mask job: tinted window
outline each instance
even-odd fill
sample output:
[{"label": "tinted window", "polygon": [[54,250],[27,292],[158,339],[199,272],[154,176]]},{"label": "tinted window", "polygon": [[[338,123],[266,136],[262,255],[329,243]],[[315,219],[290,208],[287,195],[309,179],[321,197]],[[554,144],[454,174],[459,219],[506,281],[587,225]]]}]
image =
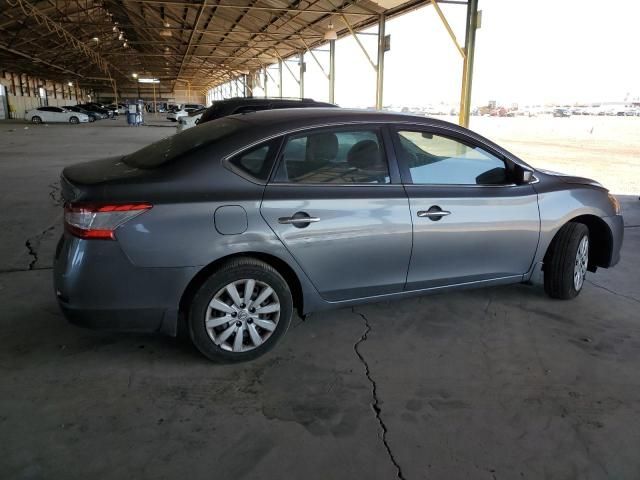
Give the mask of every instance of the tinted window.
[{"label": "tinted window", "polygon": [[358,183],[366,183],[381,184],[390,183],[388,168],[381,141],[377,132],[373,130],[336,131],[324,130],[322,131],[289,137],[282,153],[276,177],[277,182],[304,183],[327,183],[331,184]]},{"label": "tinted window", "polygon": [[408,168],[414,184],[463,185],[479,185],[502,184],[507,183],[507,173],[504,161],[476,146],[471,146],[451,138],[429,133],[414,131],[398,131],[399,141],[401,148],[401,159]]},{"label": "tinted window", "polygon": [[232,165],[241,171],[261,181],[267,181],[269,176],[277,148],[280,142],[279,140],[275,140],[268,143],[252,148],[237,155],[229,160]]},{"label": "tinted window", "polygon": [[244,123],[240,120],[223,118],[208,123],[206,127],[189,129],[161,140],[123,157],[123,162],[132,167],[144,169],[152,169],[168,163],[189,152],[206,146],[232,134],[242,128]]}]

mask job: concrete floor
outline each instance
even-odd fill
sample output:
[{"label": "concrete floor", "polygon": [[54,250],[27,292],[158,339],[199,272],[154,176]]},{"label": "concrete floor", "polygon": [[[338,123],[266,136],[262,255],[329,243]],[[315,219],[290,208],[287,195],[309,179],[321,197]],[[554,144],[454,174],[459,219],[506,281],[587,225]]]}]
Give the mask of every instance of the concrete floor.
[{"label": "concrete floor", "polygon": [[0,123],[0,339],[0,479],[41,479],[205,478],[222,479],[516,479],[640,479],[640,203],[635,196],[624,199],[628,226],[621,265],[591,275],[583,293],[573,302],[548,300],[540,289],[523,285],[446,294],[339,310],[298,319],[276,350],[253,363],[221,366],[205,361],[186,340],[152,336],[106,334],[69,326],[59,312],[51,289],[51,256],[60,228],[60,199],[56,182],[61,167],[75,162],[130,151],[173,131],[159,127],[126,128],[121,120],[78,126],[26,126],[19,123]]}]

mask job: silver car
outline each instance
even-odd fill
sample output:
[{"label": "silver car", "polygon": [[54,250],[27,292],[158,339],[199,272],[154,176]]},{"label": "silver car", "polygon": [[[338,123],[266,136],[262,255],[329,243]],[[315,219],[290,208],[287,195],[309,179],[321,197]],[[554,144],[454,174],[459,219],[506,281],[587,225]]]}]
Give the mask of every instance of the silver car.
[{"label": "silver car", "polygon": [[623,236],[623,222],[618,201],[596,181],[537,170],[494,143],[470,131],[444,121],[408,115],[336,109],[313,108],[265,111],[229,116],[167,138],[126,156],[68,166],[62,174],[66,230],[57,248],[54,267],[55,291],[61,308],[73,323],[114,330],[153,331],[174,335],[184,321],[197,348],[210,359],[230,361],[250,360],[268,351],[285,334],[295,309],[300,315],[319,310],[463,288],[539,281],[553,299],[571,299],[581,292],[587,272],[617,264]]}]

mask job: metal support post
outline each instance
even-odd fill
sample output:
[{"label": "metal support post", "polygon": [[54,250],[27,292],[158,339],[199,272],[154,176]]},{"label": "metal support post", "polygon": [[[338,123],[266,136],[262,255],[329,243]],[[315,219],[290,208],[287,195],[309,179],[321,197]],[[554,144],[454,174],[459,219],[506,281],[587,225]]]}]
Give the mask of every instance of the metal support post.
[{"label": "metal support post", "polygon": [[384,72],[385,37],[385,15],[379,15],[378,28],[378,45],[376,73],[377,74],[376,83],[376,109],[380,111],[383,107],[383,94]]},{"label": "metal support post", "polygon": [[304,52],[301,52],[299,56],[299,95],[301,99],[304,98],[304,75],[305,71]]},{"label": "metal support post", "polygon": [[278,80],[279,86],[279,97],[282,98],[283,94],[283,63],[282,59],[279,59],[278,64],[279,82]]},{"label": "metal support post", "polygon": [[267,68],[265,65],[263,73],[263,86],[264,94],[265,98],[268,97],[267,89],[268,81]]},{"label": "metal support post", "polygon": [[329,51],[330,58],[329,77],[329,103],[335,103],[335,44],[335,40],[331,40],[329,43],[330,50]]},{"label": "metal support post", "polygon": [[462,127],[468,127],[469,123],[471,96],[473,73],[473,68],[478,10],[478,0],[469,0],[467,7],[466,29],[465,38],[465,45],[464,49],[465,53],[463,69],[460,106],[459,123]]}]

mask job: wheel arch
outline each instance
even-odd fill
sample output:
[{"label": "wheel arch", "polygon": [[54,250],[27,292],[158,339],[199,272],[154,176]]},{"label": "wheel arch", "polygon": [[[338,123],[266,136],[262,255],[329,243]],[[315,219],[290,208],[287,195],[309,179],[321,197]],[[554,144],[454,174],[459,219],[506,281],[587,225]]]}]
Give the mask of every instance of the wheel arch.
[{"label": "wheel arch", "polygon": [[276,270],[279,274],[283,276],[291,291],[294,307],[300,315],[303,315],[304,309],[304,297],[302,285],[298,276],[294,269],[285,261],[274,255],[262,252],[251,251],[231,254],[220,258],[203,267],[191,280],[187,285],[179,301],[179,319],[184,319],[190,304],[197,291],[204,282],[223,264],[233,259],[244,257],[254,258],[262,261],[268,264]]},{"label": "wheel arch", "polygon": [[606,268],[610,265],[613,246],[613,236],[611,230],[604,220],[597,215],[589,214],[583,214],[570,219],[558,228],[545,253],[544,260],[546,262],[549,256],[553,251],[560,228],[567,223],[572,222],[585,224],[589,231],[589,240],[590,244],[589,253],[589,271],[595,272],[598,266]]}]

